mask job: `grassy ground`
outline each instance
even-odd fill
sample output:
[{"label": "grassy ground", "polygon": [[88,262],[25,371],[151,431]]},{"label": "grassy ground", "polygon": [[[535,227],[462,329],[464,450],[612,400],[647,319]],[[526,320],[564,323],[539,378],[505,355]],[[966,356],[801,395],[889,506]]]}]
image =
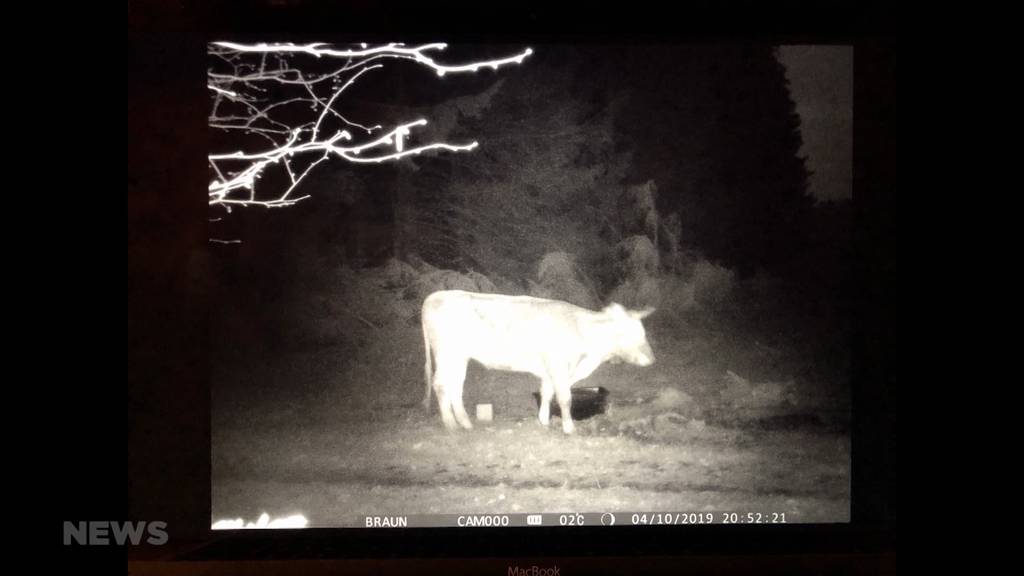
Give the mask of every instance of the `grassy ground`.
[{"label": "grassy ground", "polygon": [[320,347],[215,364],[213,407],[213,519],[304,514],[313,526],[355,525],[363,514],[534,512],[675,511],[785,512],[788,522],[840,522],[849,520],[850,482],[849,399],[844,377],[805,356],[806,345],[780,332],[766,339],[736,325],[654,321],[647,330],[658,360],[653,366],[604,365],[581,385],[606,387],[611,393],[608,413],[579,422],[576,436],[563,436],[557,417],[548,430],[537,424],[533,393],[539,385],[531,376],[486,371],[471,365],[466,388],[466,406],[472,415],[475,403],[493,403],[495,420],[468,431],[449,433],[442,427],[435,404],[430,415],[423,413],[422,341],[416,325],[400,326],[351,346]]}]

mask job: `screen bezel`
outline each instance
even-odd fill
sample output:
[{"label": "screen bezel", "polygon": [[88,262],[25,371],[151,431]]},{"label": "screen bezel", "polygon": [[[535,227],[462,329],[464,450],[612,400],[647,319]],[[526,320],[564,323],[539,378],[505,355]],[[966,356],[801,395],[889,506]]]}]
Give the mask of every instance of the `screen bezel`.
[{"label": "screen bezel", "polygon": [[[156,415],[132,414],[142,424],[176,431],[176,438],[129,438],[130,473],[133,477],[129,503],[130,517],[168,517],[170,535],[221,546],[226,542],[239,542],[237,551],[290,543],[320,543],[334,550],[338,557],[363,558],[537,556],[609,556],[697,554],[830,553],[879,550],[891,546],[891,455],[894,430],[889,384],[891,377],[886,366],[888,301],[863,299],[860,303],[854,352],[852,453],[853,457],[851,523],[774,526],[659,526],[487,528],[373,529],[322,528],[303,530],[210,530],[210,461],[209,382],[198,373],[184,376],[155,373],[144,384],[129,380],[149,394],[154,406],[167,399]],[[854,44],[855,78],[854,186],[856,249],[862,264],[858,270],[858,286],[865,294],[889,283],[889,268],[880,260],[889,248],[886,205],[892,185],[892,147],[886,95],[892,96],[891,46],[884,41],[846,33],[825,42]],[[206,42],[224,29],[184,35],[172,29],[140,29],[134,38],[130,24],[130,40],[145,53],[165,55],[150,74],[165,70],[187,100],[179,105],[201,110],[206,97],[202,82]],[[196,142],[205,142],[203,117],[194,122],[168,128],[182,142],[193,141],[192,159],[171,185],[168,201],[172,221],[206,222],[206,207],[200,195],[193,198],[181,191],[202,187],[207,174]],[[201,328],[189,325],[181,331],[196,337],[176,339],[171,349],[194,366],[208,366]],[[181,227],[166,250],[200,254],[206,247],[203,226]],[[204,294],[186,292],[183,297],[196,305],[184,313],[183,321],[205,321]],[[597,42],[681,41],[677,36],[596,36],[588,39]],[[179,456],[181,468],[161,468],[163,478],[154,482],[151,470],[168,453]],[[158,326],[142,327],[138,338],[168,338]],[[446,34],[448,41],[483,41],[479,34]],[[748,33],[740,41],[784,41],[786,34],[760,38]],[[156,288],[142,297],[139,304],[166,296]],[[698,35],[699,42],[728,41],[728,36]],[[552,38],[551,33],[535,35],[532,40]],[[167,158],[145,158],[158,166]],[[168,408],[187,402],[187,411]],[[283,36],[277,33],[259,35],[264,39]],[[511,35],[494,34],[503,42]],[[814,36],[789,35],[813,41]],[[133,201],[129,185],[129,213]]]}]

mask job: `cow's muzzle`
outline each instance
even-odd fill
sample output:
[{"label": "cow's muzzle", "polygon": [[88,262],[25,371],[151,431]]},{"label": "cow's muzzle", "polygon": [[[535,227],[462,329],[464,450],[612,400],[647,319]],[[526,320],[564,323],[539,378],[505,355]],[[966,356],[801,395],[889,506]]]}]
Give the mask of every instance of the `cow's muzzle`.
[{"label": "cow's muzzle", "polygon": [[650,345],[645,343],[638,351],[635,358],[633,359],[635,364],[641,366],[649,366],[655,362],[655,357]]}]

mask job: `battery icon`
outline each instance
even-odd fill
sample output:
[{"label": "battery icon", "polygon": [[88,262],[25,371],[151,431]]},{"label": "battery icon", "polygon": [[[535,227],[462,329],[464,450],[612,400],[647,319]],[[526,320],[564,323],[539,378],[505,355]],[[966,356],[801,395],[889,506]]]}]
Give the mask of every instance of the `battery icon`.
[{"label": "battery icon", "polygon": [[538,526],[542,524],[542,515],[538,514],[533,514],[531,515],[527,515],[526,520],[528,526]]}]

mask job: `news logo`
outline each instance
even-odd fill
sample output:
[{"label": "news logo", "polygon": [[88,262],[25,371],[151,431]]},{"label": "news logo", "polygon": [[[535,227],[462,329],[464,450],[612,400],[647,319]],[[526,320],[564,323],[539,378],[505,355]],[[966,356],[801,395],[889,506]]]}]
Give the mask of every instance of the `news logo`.
[{"label": "news logo", "polygon": [[167,523],[162,521],[144,522],[79,521],[63,521],[63,545],[68,546],[74,545],[83,546],[130,545],[139,546],[144,536],[147,543],[153,545],[162,545],[167,543],[168,537],[166,530]]}]

